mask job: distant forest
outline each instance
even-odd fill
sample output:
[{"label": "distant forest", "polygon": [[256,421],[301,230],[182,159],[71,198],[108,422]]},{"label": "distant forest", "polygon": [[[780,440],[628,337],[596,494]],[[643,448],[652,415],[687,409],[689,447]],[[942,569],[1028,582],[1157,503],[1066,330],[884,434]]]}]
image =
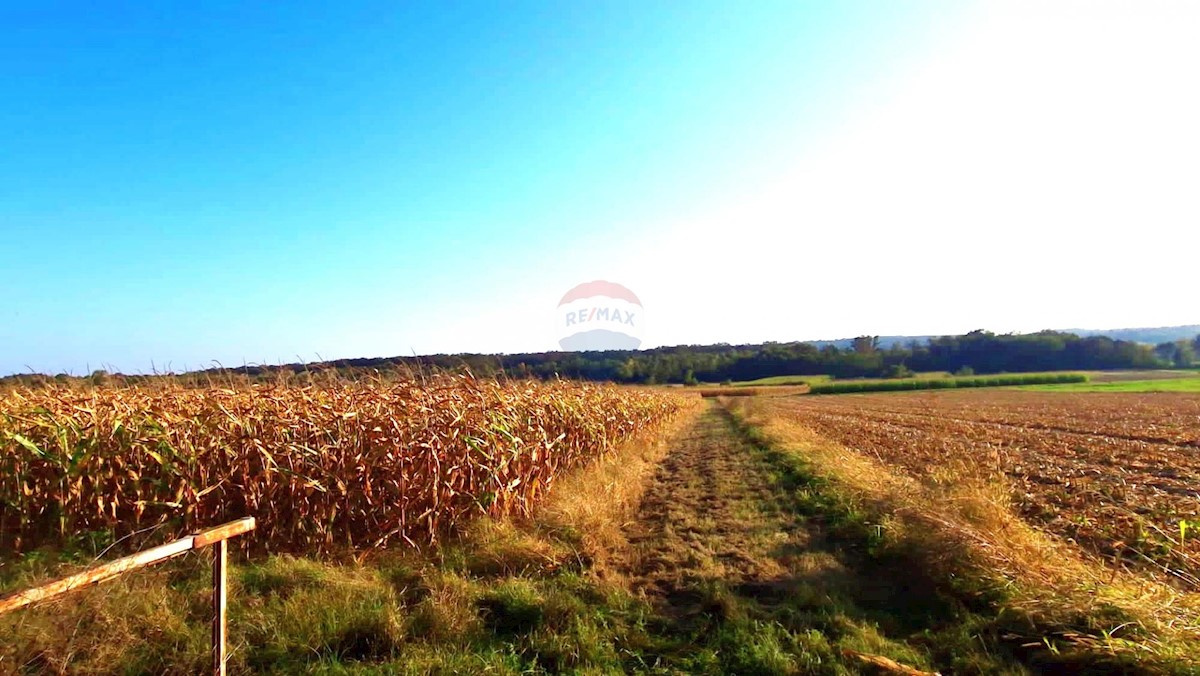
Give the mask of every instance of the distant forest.
[{"label": "distant forest", "polygon": [[960,336],[941,337],[882,348],[877,337],[856,337],[847,348],[801,342],[732,345],[727,344],[663,347],[640,351],[558,352],[500,355],[473,354],[338,360],[315,365],[290,365],[282,367],[247,367],[235,370],[258,376],[281,368],[299,373],[307,369],[336,369],[350,375],[357,371],[393,369],[403,367],[467,368],[478,376],[505,373],[511,376],[546,378],[558,377],[645,384],[742,381],[774,376],[827,374],[839,378],[870,377],[903,377],[913,372],[938,371],[982,374],[1056,370],[1092,370],[1191,367],[1200,348],[1200,337],[1154,346],[1102,336],[1081,337],[1073,334],[1050,331],[1023,335],[999,335],[980,330]]},{"label": "distant forest", "polygon": [[[878,337],[865,336],[850,340],[847,346],[798,342],[739,345],[726,344],[664,347],[638,351],[556,352],[501,355],[468,354],[334,360],[320,363],[241,367],[192,373],[183,377],[209,379],[232,372],[258,379],[309,377],[320,374],[354,377],[377,373],[385,375],[407,370],[468,370],[479,376],[508,375],[512,377],[565,378],[645,384],[744,381],[773,376],[829,375],[838,378],[875,377],[904,377],[916,372],[943,371],[960,374],[984,374],[1063,370],[1140,369],[1195,366],[1200,337],[1152,345],[1102,336],[1079,336],[1071,333],[1048,331],[1032,334],[995,334],[981,330],[958,336],[940,337],[883,347]],[[96,371],[90,379],[136,381],[147,376],[115,376]],[[18,375],[0,378],[0,382],[38,380],[47,376]]]}]

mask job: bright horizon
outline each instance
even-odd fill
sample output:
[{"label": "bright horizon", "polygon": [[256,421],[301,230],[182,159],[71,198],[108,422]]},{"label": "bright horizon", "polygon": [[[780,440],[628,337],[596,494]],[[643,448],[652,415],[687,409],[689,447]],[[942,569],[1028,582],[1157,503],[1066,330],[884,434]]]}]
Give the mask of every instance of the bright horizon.
[{"label": "bright horizon", "polygon": [[1200,323],[1191,257],[1200,245],[1200,90],[1191,85],[1200,55],[1200,6],[1180,2],[698,3],[683,5],[518,3],[502,11],[488,4],[260,8],[132,5],[101,14],[81,4],[0,8],[0,253],[0,372],[147,371],[412,354],[530,352],[556,349],[551,321],[560,296],[580,282],[607,279],[632,288],[647,309],[646,346],[830,339],[864,335],[930,335],[1070,328],[1158,327]]}]

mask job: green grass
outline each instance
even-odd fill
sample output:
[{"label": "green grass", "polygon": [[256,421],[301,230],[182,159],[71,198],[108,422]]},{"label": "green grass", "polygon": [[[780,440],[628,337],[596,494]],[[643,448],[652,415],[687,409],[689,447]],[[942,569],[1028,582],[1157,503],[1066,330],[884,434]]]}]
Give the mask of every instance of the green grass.
[{"label": "green grass", "polygon": [[1190,369],[1152,369],[1130,370],[1100,371],[1087,371],[1093,382],[1116,382],[1154,380],[1169,380],[1192,377],[1200,377],[1200,367],[1194,367]]},{"label": "green grass", "polygon": [[810,394],[834,394],[922,390],[931,389],[950,389],[1031,385],[1054,383],[1088,383],[1088,375],[1080,373],[1051,373],[1011,374],[946,378],[845,381],[834,382],[811,387]]},{"label": "green grass", "polygon": [[[1108,371],[1081,371],[1093,384],[1136,381],[1134,390],[1121,390],[1106,387],[1094,390],[1089,387],[1074,388],[1053,386],[1049,390],[1078,391],[1193,391],[1188,385],[1169,385],[1165,388],[1145,389],[1146,382],[1200,377],[1200,368],[1188,370],[1174,369]],[[794,375],[774,376],[730,383],[734,387],[824,385],[832,383],[864,383],[897,382],[897,379],[870,378],[838,379],[823,374],[819,375]],[[930,372],[919,372],[904,380],[943,380],[957,378],[950,373],[943,371]],[[1055,371],[999,374],[1005,377],[1057,374]],[[999,376],[965,376],[969,378]],[[1046,389],[1039,385],[1030,389]]]},{"label": "green grass", "polygon": [[[840,652],[844,648],[890,655],[909,664],[929,667],[924,637],[915,644],[884,638],[875,624],[887,615],[862,608],[816,580],[793,595],[764,604],[718,581],[703,582],[688,590],[700,610],[685,623],[658,613],[650,604],[619,586],[596,579],[580,561],[542,561],[541,567],[495,566],[495,548],[519,557],[522,539],[509,532],[498,542],[463,542],[434,557],[388,557],[362,565],[279,556],[234,565],[230,580],[230,669],[232,673],[411,674],[436,673],[656,673],[853,674],[857,665]],[[76,597],[81,606],[44,607],[0,623],[0,671],[54,672],[68,667],[81,673],[202,673],[208,664],[208,607],[206,563],[198,556],[130,575]],[[975,640],[963,644],[973,660],[987,658]],[[810,491],[781,476],[780,480],[811,502]]]},{"label": "green grass", "polygon": [[1031,391],[1072,392],[1115,392],[1138,393],[1161,392],[1179,392],[1200,393],[1200,377],[1190,376],[1183,376],[1177,379],[1166,379],[1108,382],[1091,382],[1024,386],[1019,389]]}]

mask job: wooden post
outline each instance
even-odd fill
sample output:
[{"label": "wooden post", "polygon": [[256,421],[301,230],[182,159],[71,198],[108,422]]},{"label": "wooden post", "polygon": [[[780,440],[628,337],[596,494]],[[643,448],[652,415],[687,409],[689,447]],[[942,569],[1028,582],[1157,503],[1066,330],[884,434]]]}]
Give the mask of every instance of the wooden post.
[{"label": "wooden post", "polygon": [[215,676],[225,676],[226,672],[227,598],[226,594],[228,541],[223,539],[214,544],[213,573],[213,616],[212,640],[213,672]]}]

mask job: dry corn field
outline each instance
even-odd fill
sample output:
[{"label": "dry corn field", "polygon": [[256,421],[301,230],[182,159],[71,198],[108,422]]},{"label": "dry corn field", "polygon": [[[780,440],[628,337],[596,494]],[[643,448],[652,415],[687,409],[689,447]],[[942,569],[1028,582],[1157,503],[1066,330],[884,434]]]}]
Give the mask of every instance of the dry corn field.
[{"label": "dry corn field", "polygon": [[1200,397],[1188,394],[1061,393],[1006,391],[943,392],[784,398],[764,402],[775,415],[785,415],[827,438],[902,469],[905,473],[932,484],[973,479],[1005,482],[1016,510],[1029,522],[1115,564],[1151,571],[1189,589],[1200,587],[1200,524],[1181,536],[1180,521],[1194,522],[1200,514]]},{"label": "dry corn field", "polygon": [[259,549],[313,552],[400,542],[425,545],[475,515],[525,515],[562,471],[664,421],[678,410],[682,399],[664,392],[572,383],[502,382],[447,375],[422,383],[243,386],[231,389],[166,387],[13,389],[0,391],[0,549],[20,551],[92,531],[118,537],[157,526],[156,539],[163,539],[163,528],[177,534],[244,516],[257,516],[260,529],[244,542]]}]

